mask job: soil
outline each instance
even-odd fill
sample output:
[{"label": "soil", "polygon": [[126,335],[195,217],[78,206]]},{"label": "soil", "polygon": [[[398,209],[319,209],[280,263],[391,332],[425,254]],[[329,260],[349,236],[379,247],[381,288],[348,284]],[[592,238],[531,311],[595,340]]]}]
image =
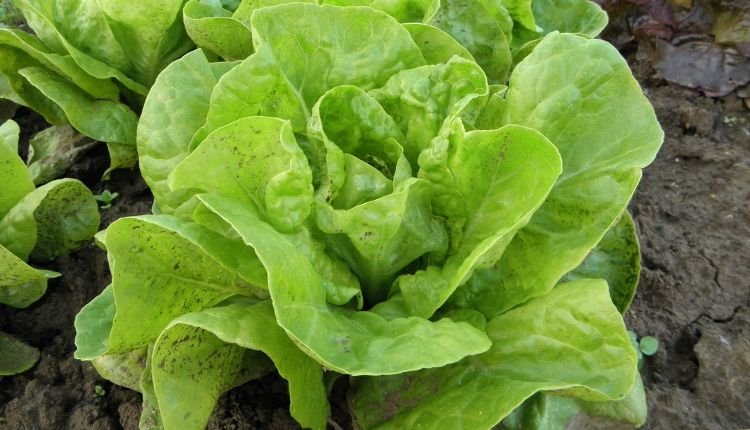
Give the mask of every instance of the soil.
[{"label": "soil", "polygon": [[[653,335],[661,341],[660,350],[646,359],[642,370],[648,394],[650,413],[645,429],[750,429],[750,272],[750,113],[735,96],[714,99],[664,82],[648,64],[631,60],[631,64],[656,110],[667,136],[663,148],[653,165],[646,169],[639,189],[630,207],[641,234],[643,269],[638,295],[626,317],[628,325],[640,336]],[[48,267],[63,273],[62,278],[51,281],[47,295],[24,311],[0,306],[0,328],[42,350],[41,361],[28,372],[0,380],[0,429],[77,429],[96,430],[137,429],[141,395],[102,380],[89,364],[74,360],[74,317],[81,307],[98,294],[110,281],[105,253],[93,245],[56,261]],[[222,395],[208,428],[213,429],[292,429],[299,428],[289,414],[285,382],[277,375],[270,375]],[[81,179],[97,193],[105,188],[121,193],[110,209],[104,210],[102,228],[121,216],[148,213],[151,202],[150,193],[136,171],[116,171],[106,184],[98,181],[105,169],[106,153],[102,145],[67,175]],[[333,413],[329,428],[336,430],[352,427],[345,406],[345,384],[336,384],[332,403]],[[23,110],[19,111],[21,126],[38,124],[39,118]]]}]

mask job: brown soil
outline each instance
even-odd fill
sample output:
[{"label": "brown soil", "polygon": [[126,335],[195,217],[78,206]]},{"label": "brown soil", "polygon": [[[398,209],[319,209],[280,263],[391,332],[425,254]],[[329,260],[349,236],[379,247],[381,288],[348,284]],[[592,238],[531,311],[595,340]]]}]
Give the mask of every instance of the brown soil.
[{"label": "brown soil", "polygon": [[[649,397],[650,415],[646,429],[750,429],[750,327],[750,207],[750,112],[733,96],[715,100],[665,83],[645,64],[632,64],[655,108],[668,137],[655,163],[647,169],[631,209],[641,233],[643,272],[639,292],[626,320],[637,334],[656,336],[662,343],[656,355],[645,360],[643,372]],[[51,281],[47,295],[26,310],[16,310],[0,305],[0,328],[42,350],[42,360],[29,372],[0,380],[0,429],[79,429],[94,430],[137,429],[141,395],[103,381],[88,364],[73,360],[74,340],[73,320],[76,313],[105,287],[110,280],[105,253],[92,245],[70,256],[61,258],[48,267],[63,273],[62,278]],[[209,429],[298,429],[289,413],[285,382],[274,374],[227,393],[220,400]],[[110,209],[103,211],[103,226],[122,216],[150,212],[150,193],[136,172],[116,172],[108,183],[98,183],[104,168],[105,154],[102,146],[70,172],[98,192],[107,189],[121,193]],[[332,429],[351,427],[345,408],[343,384],[334,389]],[[34,116],[24,112],[26,124],[35,122]]]}]

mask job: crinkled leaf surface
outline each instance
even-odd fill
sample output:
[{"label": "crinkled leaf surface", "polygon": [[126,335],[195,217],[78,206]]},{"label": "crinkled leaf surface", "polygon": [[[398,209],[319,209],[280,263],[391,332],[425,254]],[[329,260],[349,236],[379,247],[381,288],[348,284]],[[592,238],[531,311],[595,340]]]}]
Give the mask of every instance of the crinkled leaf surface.
[{"label": "crinkled leaf surface", "polygon": [[593,37],[598,36],[608,23],[607,13],[595,2],[587,0],[533,0],[531,4],[536,22],[541,29],[542,36],[555,31],[563,33],[575,33]]},{"label": "crinkled leaf surface", "polygon": [[0,243],[23,260],[30,258],[43,261],[47,261],[80,248],[89,242],[98,229],[100,219],[97,205],[89,189],[80,181],[73,179],[61,179],[49,183],[28,194],[11,209],[0,222]]},{"label": "crinkled leaf surface", "polygon": [[155,390],[165,426],[172,428],[197,429],[204,427],[219,395],[230,386],[240,360],[247,349],[262,351],[272,359],[281,376],[288,380],[292,415],[304,428],[325,429],[329,411],[322,367],[299,349],[276,322],[272,305],[268,301],[257,304],[237,301],[231,304],[184,315],[173,321],[158,339],[154,352],[152,369]]},{"label": "crinkled leaf surface", "polygon": [[439,134],[447,118],[461,115],[467,122],[471,122],[478,114],[477,103],[482,104],[488,92],[487,79],[482,69],[477,64],[458,57],[452,57],[448,63],[414,68],[397,73],[381,88],[369,92],[395,120],[406,138],[402,143],[406,156],[415,167],[421,152],[429,146],[433,138]]},{"label": "crinkled leaf surface", "polygon": [[540,132],[557,147],[563,162],[563,171],[551,193],[526,227],[518,232],[499,261],[492,269],[478,271],[455,299],[461,306],[478,309],[490,316],[496,315],[533,297],[545,294],[569,271],[578,266],[620,216],[640,179],[641,169],[652,161],[664,137],[652,109],[624,61],[613,47],[604,42],[567,34],[554,33],[547,36],[531,54],[513,71],[507,97],[506,122],[527,126]]},{"label": "crinkled leaf surface", "polygon": [[258,115],[278,117],[291,120],[295,132],[304,131],[313,105],[327,90],[339,85],[350,84],[366,89],[382,86],[390,76],[400,70],[424,64],[424,58],[407,31],[392,18],[384,13],[365,8],[345,8],[307,4],[288,4],[269,8],[257,9],[252,16],[253,38],[257,51],[225,76],[217,86],[211,98],[211,105],[202,135],[206,136],[210,132],[239,118]]},{"label": "crinkled leaf surface", "polygon": [[631,390],[636,376],[636,356],[619,313],[610,301],[606,283],[599,280],[582,280],[560,285],[545,296],[532,300],[487,322],[487,332],[493,343],[489,351],[452,365],[408,374],[377,378],[356,378],[353,383],[354,391],[353,406],[358,423],[363,428],[395,429],[406,428],[440,429],[453,428],[490,429],[525,400],[538,391],[580,387],[605,398],[620,399]]},{"label": "crinkled leaf surface", "polygon": [[446,63],[455,55],[473,62],[475,61],[471,53],[449,34],[437,27],[430,25],[418,23],[407,23],[403,25],[410,33],[415,42],[419,47],[425,59],[428,64],[435,64]]},{"label": "crinkled leaf surface", "polygon": [[260,219],[252,206],[215,194],[200,195],[201,201],[232,225],[248,245],[253,247],[268,271],[270,292],[278,324],[309,354],[324,366],[335,371],[356,375],[392,374],[423,368],[441,366],[487,350],[488,342],[484,334],[465,323],[455,323],[446,319],[434,323],[417,317],[386,320],[372,312],[352,311],[327,304],[325,287],[321,278],[307,258],[303,255],[282,235]]},{"label": "crinkled leaf surface", "polygon": [[426,271],[399,278],[399,287],[412,314],[429,317],[445,302],[455,289],[469,278],[476,266],[486,266],[497,261],[515,232],[527,223],[536,209],[541,206],[562,170],[560,159],[555,147],[538,132],[519,126],[509,125],[497,130],[465,132],[459,128],[448,140],[449,148],[439,148],[440,140],[420,157],[422,168],[420,174],[434,184],[436,195],[451,197],[455,211],[444,213],[454,228],[450,255],[442,266],[427,269],[440,271],[440,281]]},{"label": "crinkled leaf surface", "polygon": [[353,271],[358,274],[365,284],[363,290],[366,299],[375,304],[385,299],[390,285],[396,273],[421,256],[433,252],[444,253],[448,245],[448,235],[441,221],[433,216],[430,209],[430,189],[426,181],[412,179],[404,184],[400,190],[377,199],[354,207],[348,210],[336,210],[325,204],[318,205],[316,211],[316,221],[319,228],[327,234],[326,241],[333,251],[346,262]]}]

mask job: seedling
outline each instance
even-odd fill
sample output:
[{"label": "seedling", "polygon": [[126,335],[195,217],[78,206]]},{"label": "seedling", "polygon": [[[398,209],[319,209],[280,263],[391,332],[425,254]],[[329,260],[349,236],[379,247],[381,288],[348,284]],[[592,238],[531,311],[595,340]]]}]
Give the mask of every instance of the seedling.
[{"label": "seedling", "polygon": [[114,200],[120,195],[117,191],[113,193],[106,189],[101,193],[93,196],[95,200],[100,203],[100,209],[107,209],[111,207]]}]

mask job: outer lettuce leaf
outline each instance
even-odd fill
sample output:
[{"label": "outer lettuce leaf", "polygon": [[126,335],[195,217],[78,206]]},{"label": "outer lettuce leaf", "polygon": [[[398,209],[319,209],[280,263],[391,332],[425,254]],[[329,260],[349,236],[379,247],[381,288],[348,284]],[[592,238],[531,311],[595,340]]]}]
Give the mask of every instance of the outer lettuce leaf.
[{"label": "outer lettuce leaf", "polygon": [[328,305],[323,281],[308,259],[298,251],[290,241],[259,218],[252,206],[215,194],[200,195],[201,201],[232,225],[248,245],[253,247],[268,271],[270,292],[278,324],[283,327],[294,341],[326,368],[353,375],[374,375],[393,374],[417,369],[441,366],[487,350],[488,344],[484,334],[465,323],[455,323],[446,319],[434,323],[420,318],[402,318],[388,321],[373,313],[352,311]]},{"label": "outer lettuce leaf", "polygon": [[[29,64],[29,66],[43,67],[65,76],[89,95],[96,98],[116,101],[119,95],[119,88],[110,80],[95,78],[87,73],[77,65],[70,55],[64,55],[51,50],[35,37],[23,31],[6,29],[8,30],[0,30],[0,44],[7,48],[13,48],[26,54],[35,60],[35,64]],[[20,67],[14,69],[20,70]]]},{"label": "outer lettuce leaf", "polygon": [[41,185],[51,181],[63,175],[78,159],[84,153],[93,146],[96,142],[83,136],[67,125],[52,126],[36,134],[29,142],[28,156],[27,160],[29,172],[35,185]]},{"label": "outer lettuce leaf", "polygon": [[[502,429],[513,430],[539,430],[571,428],[581,428],[585,427],[585,416],[603,417],[640,427],[646,420],[646,404],[644,388],[640,375],[636,375],[636,379],[632,389],[623,399],[612,401],[589,401],[568,397],[555,396],[553,392],[546,393],[540,392],[528,399],[508,417],[502,423]],[[584,423],[580,423],[582,419]]]},{"label": "outer lettuce leaf", "polygon": [[26,166],[18,155],[18,136],[20,132],[17,124],[14,121],[10,120],[0,126],[0,181],[3,185],[2,193],[0,193],[0,219],[6,215],[23,197],[34,190],[34,185]]},{"label": "outer lettuce leaf", "polygon": [[152,191],[156,205],[161,212],[169,214],[173,213],[188,200],[192,193],[183,191],[172,192],[166,183],[168,175],[190,152],[189,147],[191,138],[205,121],[212,90],[222,75],[233,66],[229,63],[209,63],[204,54],[198,49],[169,65],[156,80],[144,105],[137,131],[137,143],[141,173]]},{"label": "outer lettuce leaf", "polygon": [[38,361],[40,353],[37,349],[23,343],[4,333],[0,332],[0,377],[20,373],[30,369]]},{"label": "outer lettuce leaf", "polygon": [[253,39],[256,46],[256,53],[244,61],[224,77],[214,91],[206,123],[200,134],[204,137],[220,127],[243,117],[262,115],[290,119],[295,132],[304,131],[313,105],[327,90],[340,85],[351,84],[367,90],[382,86],[390,76],[401,70],[425,64],[421,52],[405,29],[388,15],[365,8],[341,8],[308,4],[290,4],[256,10],[252,17]]},{"label": "outer lettuce leaf", "polygon": [[68,0],[59,2],[51,0],[16,0],[16,5],[21,9],[28,24],[45,45],[55,52],[70,55],[79,67],[95,78],[104,79],[114,78],[128,89],[138,94],[146,95],[148,90],[144,83],[133,79],[127,75],[133,67],[108,25],[106,16],[95,1],[89,0],[78,1]]},{"label": "outer lettuce leaf", "polygon": [[20,129],[18,125],[14,120],[8,120],[1,124],[0,125],[0,144],[10,149],[10,153],[17,154],[18,150],[18,142],[20,133]]},{"label": "outer lettuce leaf", "polygon": [[495,425],[526,399],[541,390],[556,390],[576,387],[583,388],[586,395],[594,394],[600,399],[621,399],[631,390],[636,376],[636,356],[619,313],[610,302],[606,283],[599,280],[581,280],[561,285],[545,296],[532,300],[487,322],[487,332],[494,345],[485,353],[442,368],[380,378],[355,378],[353,384],[355,392],[352,403],[358,423],[364,428],[392,429],[407,428],[439,429],[452,428],[485,429]]},{"label": "outer lettuce leaf", "polygon": [[91,363],[99,374],[103,378],[116,384],[136,391],[140,391],[140,382],[142,374],[145,368],[147,357],[147,348],[142,348],[127,353],[116,355],[103,355],[96,358]]},{"label": "outer lettuce leaf", "polygon": [[608,23],[607,13],[595,2],[587,0],[533,0],[531,3],[536,23],[541,29],[542,36],[555,31],[563,33],[576,33],[588,36],[592,38],[598,36]]},{"label": "outer lettuce leaf", "polygon": [[115,315],[115,300],[111,283],[96,297],[90,302],[84,306],[76,316],[74,324],[76,329],[75,343],[77,348],[74,354],[74,357],[81,360],[91,360],[107,352],[109,348],[109,337]]},{"label": "outer lettuce leaf", "polygon": [[172,322],[157,341],[154,351],[152,370],[155,390],[164,424],[168,428],[195,429],[204,428],[219,394],[231,386],[243,355],[247,349],[262,351],[272,359],[281,376],[289,381],[292,415],[304,428],[325,429],[329,410],[325,387],[323,383],[323,370],[316,362],[302,352],[278,325],[270,302],[255,304],[237,301],[231,304],[181,316]]},{"label": "outer lettuce leaf", "polygon": [[[163,68],[189,50],[193,46],[186,34],[181,18],[184,0],[140,0],[136,2],[123,2],[119,0],[96,0],[95,4],[99,7],[115,40],[132,66],[132,71],[129,76],[149,87]],[[86,40],[82,46],[91,47],[92,40]]]},{"label": "outer lettuce leaf", "polygon": [[610,295],[614,304],[622,314],[626,312],[635,294],[638,283],[641,266],[640,261],[640,251],[637,234],[633,220],[629,213],[625,211],[617,222],[605,235],[602,239],[579,266],[565,276],[563,280],[567,281],[584,278],[599,278],[607,280],[610,290]]},{"label": "outer lettuce leaf", "polygon": [[137,156],[135,146],[135,135],[138,118],[134,112],[124,104],[107,100],[100,100],[94,99],[64,77],[44,68],[36,67],[28,67],[20,70],[20,74],[43,94],[59,106],[72,126],[82,133],[96,140],[106,142],[110,145],[111,170],[122,167],[131,167],[137,162]]},{"label": "outer lettuce leaf", "polygon": [[610,44],[573,35],[549,34],[530,55],[513,72],[508,90],[505,121],[530,127],[544,134],[557,148],[562,158],[564,169],[550,195],[526,227],[518,232],[497,264],[491,269],[477,272],[455,299],[459,306],[478,309],[490,316],[497,315],[531,298],[546,294],[568,272],[578,266],[620,216],[632,195],[641,175],[641,169],[652,161],[664,137],[652,108],[629,71],[626,63]]},{"label": "outer lettuce leaf", "polygon": [[[0,55],[4,59],[0,64],[0,97],[31,108],[41,114],[50,124],[61,124],[65,122],[65,116],[59,107],[48,99],[38,90],[29,84],[17,71],[26,67],[35,67],[39,65],[38,61],[20,50],[0,43]],[[0,30],[0,35],[5,34],[5,30]]]},{"label": "outer lettuce leaf", "polygon": [[584,35],[593,38],[599,35],[604,29],[608,22],[607,13],[595,2],[588,0],[532,0],[531,5],[536,27],[532,27],[524,25],[514,27],[512,45],[514,53],[514,64],[519,62],[534,48],[541,38],[552,32],[573,33]]},{"label": "outer lettuce leaf", "polygon": [[24,261],[30,257],[37,260],[48,261],[78,249],[88,243],[99,228],[99,214],[97,205],[89,189],[79,181],[74,179],[61,179],[49,183],[24,196],[0,221],[0,243]]},{"label": "outer lettuce leaf", "polygon": [[432,147],[420,157],[422,168],[419,175],[431,180],[437,196],[451,199],[454,211],[444,213],[453,228],[451,236],[451,253],[442,266],[434,266],[413,275],[402,275],[398,284],[411,314],[429,317],[447,300],[452,293],[470,277],[475,267],[487,266],[497,261],[514,234],[528,222],[534,212],[541,206],[562,170],[559,154],[553,145],[537,132],[520,126],[510,125],[497,130],[465,132],[459,128],[448,140],[446,149],[440,139],[435,140]]},{"label": "outer lettuce leaf", "polygon": [[90,0],[51,2],[47,0],[18,0],[17,4],[24,14],[29,24],[42,41],[54,51],[60,53],[69,53],[80,67],[94,77],[104,79],[112,77],[118,80],[128,89],[144,95],[158,72],[168,63],[190,48],[181,23],[182,0],[158,1],[148,0],[124,7],[108,0],[94,1]]},{"label": "outer lettuce leaf", "polygon": [[213,306],[235,294],[254,296],[264,280],[255,278],[258,272],[258,259],[238,241],[226,238],[192,223],[186,223],[172,217],[162,215],[119,219],[108,228],[105,239],[113,275],[112,281],[116,310],[106,353],[113,354],[125,352],[145,346],[156,339],[172,319],[191,311],[197,311]]},{"label": "outer lettuce leaf", "polygon": [[[508,11],[514,22],[519,24],[525,28],[532,31],[536,31],[537,24],[535,20],[534,13],[532,10],[532,3],[536,3],[531,0],[501,0],[500,2]],[[566,13],[565,8],[558,6],[553,8],[555,13],[560,14]]]},{"label": "outer lettuce leaf", "polygon": [[321,0],[320,4],[327,4],[343,6],[368,6],[374,9],[383,11],[394,17],[400,22],[420,22],[430,12],[433,7],[433,0],[402,0],[398,1],[386,0]]},{"label": "outer lettuce leaf", "polygon": [[4,247],[0,245],[0,303],[17,308],[25,308],[39,299],[46,291],[48,276],[43,272],[32,268]]}]

